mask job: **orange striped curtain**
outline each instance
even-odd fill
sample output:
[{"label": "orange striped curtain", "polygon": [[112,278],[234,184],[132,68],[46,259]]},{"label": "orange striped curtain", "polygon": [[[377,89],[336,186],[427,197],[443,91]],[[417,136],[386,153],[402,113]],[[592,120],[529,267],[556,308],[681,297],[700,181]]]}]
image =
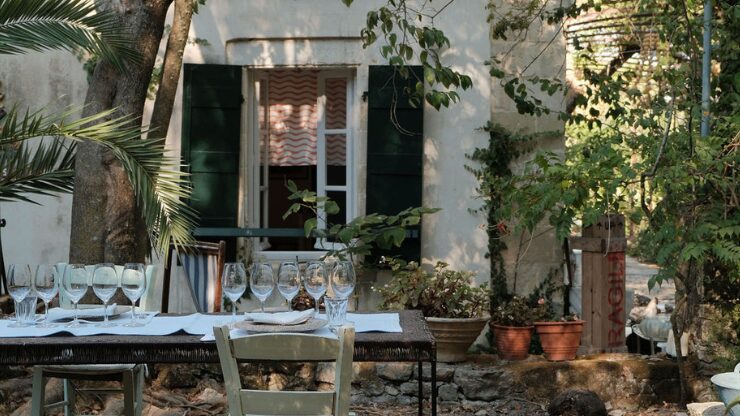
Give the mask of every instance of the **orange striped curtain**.
[{"label": "orange striped curtain", "polygon": [[[269,165],[274,166],[304,166],[317,165],[317,124],[318,120],[317,101],[317,70],[292,70],[270,70],[267,97],[269,112]],[[326,129],[346,128],[346,79],[329,79],[326,84],[327,106]],[[326,138],[327,142],[327,164],[345,166],[346,138],[344,134],[328,134]]]}]

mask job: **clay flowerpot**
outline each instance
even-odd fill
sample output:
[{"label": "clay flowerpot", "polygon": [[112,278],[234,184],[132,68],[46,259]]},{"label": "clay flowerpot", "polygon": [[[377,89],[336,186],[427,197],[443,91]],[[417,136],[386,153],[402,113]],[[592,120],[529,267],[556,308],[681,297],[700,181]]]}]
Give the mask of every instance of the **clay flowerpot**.
[{"label": "clay flowerpot", "polygon": [[480,334],[486,323],[489,318],[448,318],[426,317],[427,324],[436,340],[437,357],[437,361],[450,363],[465,361],[467,351],[475,340]]},{"label": "clay flowerpot", "polygon": [[522,360],[528,357],[532,334],[534,326],[522,327],[503,326],[491,323],[491,330],[493,331],[498,355],[501,359],[508,360]]},{"label": "clay flowerpot", "polygon": [[551,361],[558,361],[571,360],[575,358],[580,342],[583,329],[584,321],[580,320],[576,321],[556,322],[535,322],[534,324],[538,335],[539,335],[545,358]]}]

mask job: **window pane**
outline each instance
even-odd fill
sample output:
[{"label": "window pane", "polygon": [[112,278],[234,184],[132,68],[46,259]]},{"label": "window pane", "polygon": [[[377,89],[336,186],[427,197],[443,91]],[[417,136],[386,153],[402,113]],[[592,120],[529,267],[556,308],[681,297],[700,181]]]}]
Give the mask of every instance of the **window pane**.
[{"label": "window pane", "polygon": [[346,166],[347,139],[345,134],[326,134],[326,139],[327,165],[334,166]]},{"label": "window pane", "polygon": [[276,70],[269,73],[269,124],[270,166],[315,166],[317,162],[316,146],[317,142],[317,71],[309,70]]},{"label": "window pane", "polygon": [[326,97],[326,129],[342,129],[346,128],[347,106],[346,100],[347,92],[347,80],[344,78],[328,78],[325,83]]},{"label": "window pane", "polygon": [[329,198],[337,203],[340,209],[338,214],[331,215],[327,216],[329,225],[334,224],[345,224],[346,222],[347,203],[346,202],[346,192],[340,191],[330,191],[326,193]]},{"label": "window pane", "polygon": [[327,185],[342,186],[346,185],[346,166],[327,166]]}]

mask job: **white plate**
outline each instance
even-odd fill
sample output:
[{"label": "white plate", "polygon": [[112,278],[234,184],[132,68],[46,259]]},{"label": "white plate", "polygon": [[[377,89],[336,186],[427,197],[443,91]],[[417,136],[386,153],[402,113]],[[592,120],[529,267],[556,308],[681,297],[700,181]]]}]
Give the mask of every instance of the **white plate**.
[{"label": "white plate", "polygon": [[261,324],[257,324],[251,321],[240,321],[235,323],[233,327],[246,330],[251,332],[266,333],[296,333],[313,331],[321,328],[327,325],[328,321],[321,319],[311,318],[303,323],[295,325],[283,325]]}]

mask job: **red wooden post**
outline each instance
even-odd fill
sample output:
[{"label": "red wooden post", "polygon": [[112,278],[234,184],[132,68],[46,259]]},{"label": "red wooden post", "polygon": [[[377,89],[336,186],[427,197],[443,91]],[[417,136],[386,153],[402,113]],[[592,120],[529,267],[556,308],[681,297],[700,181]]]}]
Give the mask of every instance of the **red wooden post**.
[{"label": "red wooden post", "polygon": [[581,345],[582,353],[611,352],[626,352],[625,337],[625,298],[626,294],[625,279],[625,252],[626,246],[624,216],[619,214],[609,214],[601,217],[594,225],[584,228],[582,237],[571,239],[571,248],[582,249],[582,315],[585,322]]}]

